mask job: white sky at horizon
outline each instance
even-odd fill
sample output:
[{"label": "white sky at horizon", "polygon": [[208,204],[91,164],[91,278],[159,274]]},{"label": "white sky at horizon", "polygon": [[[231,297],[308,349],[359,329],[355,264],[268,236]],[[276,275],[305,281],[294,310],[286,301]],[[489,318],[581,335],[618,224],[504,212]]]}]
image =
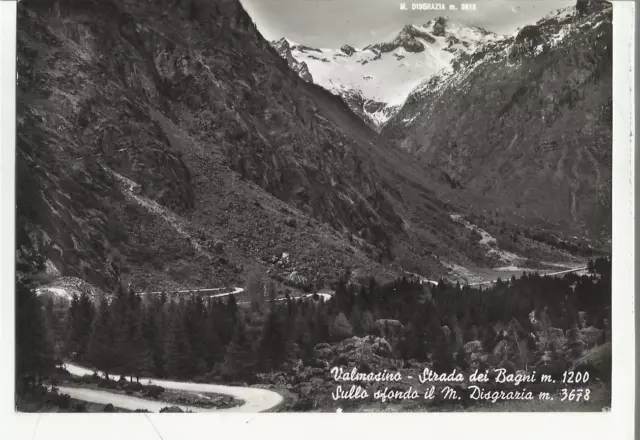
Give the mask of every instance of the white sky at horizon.
[{"label": "white sky at horizon", "polygon": [[[372,43],[382,42],[394,37],[405,24],[423,24],[437,16],[446,15],[457,21],[474,25],[497,33],[510,34],[526,24],[532,24],[552,10],[574,5],[577,0],[477,0],[475,11],[462,11],[460,6],[463,2],[456,1],[444,2],[446,9],[451,4],[458,6],[458,11],[400,11],[401,0],[240,0],[244,7],[253,19],[262,35],[269,41],[285,37],[297,43],[305,44],[313,47],[334,48],[347,44],[357,47],[362,47]],[[404,1],[410,10],[412,1]]]}]

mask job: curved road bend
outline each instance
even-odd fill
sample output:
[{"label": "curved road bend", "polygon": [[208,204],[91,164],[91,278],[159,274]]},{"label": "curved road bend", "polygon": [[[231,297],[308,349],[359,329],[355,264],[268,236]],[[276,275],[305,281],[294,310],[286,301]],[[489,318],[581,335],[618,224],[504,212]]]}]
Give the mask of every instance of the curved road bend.
[{"label": "curved road bend", "polygon": [[[227,395],[245,401],[242,405],[230,408],[202,408],[175,404],[173,403],[149,400],[103,391],[85,388],[59,387],[60,392],[68,394],[75,399],[102,404],[110,403],[117,407],[130,410],[143,409],[154,412],[159,412],[161,408],[169,406],[176,406],[186,411],[187,409],[194,412],[246,412],[250,413],[263,412],[271,409],[283,402],[283,397],[277,393],[266,389],[234,386],[185,382],[147,378],[140,378],[140,382],[144,385],[157,385],[169,389],[180,390],[198,393],[213,393]],[[95,371],[72,364],[64,364],[65,369],[71,374],[77,376],[92,375]]]}]

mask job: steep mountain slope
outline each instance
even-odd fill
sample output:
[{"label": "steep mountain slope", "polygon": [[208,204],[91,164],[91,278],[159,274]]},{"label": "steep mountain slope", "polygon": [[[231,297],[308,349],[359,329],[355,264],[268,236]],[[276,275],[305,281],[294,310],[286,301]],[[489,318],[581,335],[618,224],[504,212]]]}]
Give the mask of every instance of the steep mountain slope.
[{"label": "steep mountain slope", "polygon": [[593,1],[579,2],[579,8],[572,7],[554,12],[533,25],[524,27],[514,36],[483,45],[471,55],[464,54],[456,59],[462,67],[456,72],[444,73],[426,81],[412,92],[401,110],[384,128],[383,134],[430,166],[443,171],[456,186],[499,200],[505,210],[561,231],[577,234],[588,233],[592,239],[609,234],[611,219],[612,75],[612,9],[609,2]]},{"label": "steep mountain slope", "polygon": [[454,59],[459,55],[471,53],[481,44],[499,39],[498,35],[473,26],[462,24],[445,17],[439,17],[420,26],[406,25],[392,41],[369,45],[361,49],[345,45],[338,49],[319,49],[293,43],[284,38],[272,43],[282,57],[286,59],[292,69],[298,72],[306,80],[310,81],[309,72],[314,82],[342,97],[352,110],[375,128],[379,128],[398,111],[411,91],[425,79],[440,71],[454,71],[458,66]]},{"label": "steep mountain slope", "polygon": [[333,279],[344,269],[387,278],[408,270],[433,277],[445,272],[442,259],[470,267],[485,263],[477,255],[481,245],[468,242],[467,228],[449,219],[449,209],[435,197],[421,171],[407,153],[384,144],[381,138],[352,113],[341,99],[299,78],[261,36],[237,0],[167,2],[159,0],[145,2],[100,0],[23,0],[19,6],[18,41],[18,259],[23,269],[39,255],[46,260],[49,272],[82,278],[99,287],[112,289],[124,274],[142,289],[169,287],[209,287],[241,282],[253,276],[268,276],[293,286],[306,287]]}]

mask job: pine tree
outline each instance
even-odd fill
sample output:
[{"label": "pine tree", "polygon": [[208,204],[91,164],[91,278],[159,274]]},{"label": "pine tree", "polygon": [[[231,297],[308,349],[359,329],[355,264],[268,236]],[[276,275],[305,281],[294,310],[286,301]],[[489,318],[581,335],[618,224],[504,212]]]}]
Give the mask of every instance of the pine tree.
[{"label": "pine tree", "polygon": [[166,374],[164,359],[165,320],[164,301],[162,297],[158,299],[153,299],[150,304],[146,309],[146,316],[143,322],[143,337],[145,344],[149,348],[151,359],[151,372],[158,377],[164,377]]},{"label": "pine tree", "polygon": [[331,336],[334,340],[339,341],[343,340],[353,335],[353,329],[351,325],[344,314],[345,313],[340,312],[334,319],[331,326]]},{"label": "pine tree", "polygon": [[35,292],[22,282],[18,281],[15,289],[16,313],[16,398],[18,399],[40,385],[45,377],[49,375],[55,366],[56,362],[51,341],[49,337],[41,304]]},{"label": "pine tree", "polygon": [[209,305],[204,318],[203,331],[202,337],[204,345],[204,358],[206,365],[210,368],[224,359],[224,347],[220,337],[218,329],[214,322],[215,322],[215,317],[213,308]]},{"label": "pine tree", "polygon": [[74,326],[75,320],[74,318],[78,312],[79,303],[79,299],[78,295],[74,293],[71,302],[67,311],[68,316],[67,321],[68,328],[66,334],[66,344],[71,355],[75,356],[78,349],[77,347],[78,343],[76,339],[77,336],[74,331]]},{"label": "pine tree", "polygon": [[184,302],[182,299],[177,306],[174,302],[170,303],[167,314],[164,345],[164,357],[166,372],[169,377],[184,378],[188,377],[192,374],[194,365],[191,351],[184,324]]},{"label": "pine tree", "polygon": [[[233,295],[229,295],[226,305],[226,309],[227,315],[231,317],[231,327],[232,329],[234,324],[235,326],[235,322],[238,314],[238,307],[236,297]],[[228,333],[231,334],[231,331]]]},{"label": "pine tree", "polygon": [[252,344],[249,334],[249,330],[243,318],[237,317],[232,338],[226,353],[223,368],[223,373],[226,378],[248,378],[252,373],[254,366]]},{"label": "pine tree", "polygon": [[292,333],[295,341],[300,349],[300,354],[303,359],[309,359],[313,354],[313,349],[314,347],[310,327],[308,322],[304,315],[299,311],[295,316]]},{"label": "pine tree", "polygon": [[274,308],[268,315],[264,325],[263,330],[259,353],[261,365],[264,370],[274,369],[280,366],[286,360],[287,350],[286,337],[284,331],[284,325],[280,317]]},{"label": "pine tree", "polygon": [[358,336],[362,336],[365,334],[365,330],[362,318],[362,313],[360,308],[357,304],[353,308],[349,317],[349,323],[351,324],[354,334]]},{"label": "pine tree", "polygon": [[361,319],[362,326],[363,328],[364,334],[370,334],[373,329],[375,325],[375,323],[372,314],[369,310],[365,310],[362,314]]},{"label": "pine tree", "polygon": [[109,304],[107,299],[103,298],[100,303],[96,317],[93,323],[92,329],[88,345],[88,357],[92,364],[95,368],[103,371],[108,375],[116,365],[114,355],[114,342],[113,321]]},{"label": "pine tree", "polygon": [[433,366],[435,371],[439,373],[448,373],[452,371],[454,367],[453,356],[453,352],[449,344],[445,335],[441,333],[441,334],[437,336],[436,341],[435,350],[433,354]]},{"label": "pine tree", "polygon": [[89,296],[83,292],[79,298],[75,295],[68,313],[68,322],[69,328],[68,335],[68,350],[76,360],[83,362],[88,361],[87,357],[88,351],[88,346],[95,314],[95,309]]},{"label": "pine tree", "polygon": [[66,355],[67,350],[66,345],[66,314],[64,308],[66,306],[60,304],[55,297],[50,297],[45,299],[44,315],[45,319],[45,325],[48,331],[48,336],[51,342],[54,353],[55,359],[63,359]]},{"label": "pine tree", "polygon": [[153,375],[153,371],[152,349],[145,336],[145,332],[149,325],[149,314],[146,307],[144,307],[140,304],[134,311],[132,316],[133,320],[131,324],[131,334],[130,347],[132,351],[130,361],[132,378],[134,375],[138,381],[141,376]]},{"label": "pine tree", "polygon": [[463,348],[461,348],[457,351],[456,356],[456,363],[458,367],[462,370],[466,371],[470,366],[468,362],[467,361],[465,352]]},{"label": "pine tree", "polygon": [[122,287],[117,292],[116,297],[111,305],[111,315],[113,323],[113,356],[114,368],[113,372],[122,376],[131,375],[134,370],[135,361],[134,357],[136,353],[131,342],[132,320],[132,304],[127,294]]},{"label": "pine tree", "polygon": [[207,370],[205,340],[205,321],[206,317],[203,302],[201,296],[196,296],[186,303],[186,310],[184,316],[186,336],[190,347],[193,361],[193,366],[194,374],[204,374]]}]

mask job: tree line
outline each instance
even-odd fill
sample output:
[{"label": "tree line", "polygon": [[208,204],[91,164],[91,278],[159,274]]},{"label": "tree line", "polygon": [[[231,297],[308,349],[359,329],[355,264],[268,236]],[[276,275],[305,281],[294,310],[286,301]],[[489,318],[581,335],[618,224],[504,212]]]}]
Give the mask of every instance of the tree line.
[{"label": "tree line", "polygon": [[[535,331],[530,320],[531,313],[546,320],[550,326],[567,329],[585,325],[603,329],[611,319],[611,264],[609,259],[598,259],[588,265],[592,273],[587,276],[544,277],[535,273],[497,283],[484,289],[441,282],[436,286],[428,286],[406,278],[382,285],[371,279],[359,285],[348,284],[346,276],[334,283],[335,294],[329,301],[294,299],[287,295],[280,301],[272,284],[264,289],[265,294],[246,305],[239,305],[234,296],[207,299],[197,296],[171,298],[166,295],[143,296],[121,287],[114,294],[97,299],[84,294],[74,296],[69,305],[59,299],[47,298],[42,301],[26,285],[20,284],[17,289],[18,311],[17,369],[19,375],[38,381],[65,359],[110,373],[135,379],[149,376],[190,380],[254,381],[256,373],[278,370],[286,361],[296,360],[311,361],[314,357],[314,347],[321,342],[333,343],[352,336],[386,336],[389,340],[398,359],[434,360],[434,368],[445,371],[451,368],[463,343],[478,340],[489,353],[502,338],[495,326],[517,320],[524,340]],[[385,326],[392,321],[400,322],[404,330],[394,337]],[[580,324],[579,312],[586,312],[586,323]]]}]

